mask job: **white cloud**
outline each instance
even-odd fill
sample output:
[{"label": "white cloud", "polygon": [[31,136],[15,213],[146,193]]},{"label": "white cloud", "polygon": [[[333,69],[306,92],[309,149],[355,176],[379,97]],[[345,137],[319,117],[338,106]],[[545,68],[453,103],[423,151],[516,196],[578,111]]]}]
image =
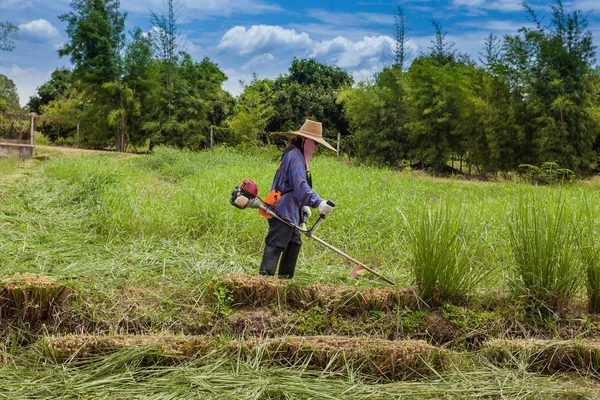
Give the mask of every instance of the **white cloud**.
[{"label": "white cloud", "polygon": [[60,32],[51,23],[44,19],[39,19],[19,25],[19,38],[38,42],[53,41],[59,40],[61,36]]},{"label": "white cloud", "polygon": [[279,26],[255,25],[248,29],[242,26],[236,26],[225,33],[216,49],[223,51],[232,50],[242,56],[260,51],[267,51],[283,47],[286,48],[294,47],[307,48],[313,43],[307,33],[297,33],[292,29],[286,29]]},{"label": "white cloud", "polygon": [[254,57],[247,63],[241,68],[244,70],[251,70],[254,68],[260,67],[268,64],[274,60],[275,58],[272,54],[268,53],[264,53],[266,54],[261,54]]},{"label": "white cloud", "polygon": [[30,97],[36,93],[37,87],[41,86],[45,82],[47,78],[34,67],[24,69],[14,64],[10,67],[0,66],[0,73],[6,76],[14,81],[19,95],[21,105],[23,106],[28,102]]},{"label": "white cloud", "polygon": [[375,65],[369,68],[353,71],[351,74],[353,78],[356,83],[367,80],[367,81],[372,80],[377,73],[381,72],[382,68],[382,65]]},{"label": "white cloud", "polygon": [[353,41],[340,37],[328,41],[324,41],[317,43],[310,56],[322,59],[327,59],[331,60],[338,66],[342,68],[355,68],[365,64],[370,65],[381,61],[385,56],[387,51],[394,42],[389,36],[365,36],[361,41]]},{"label": "white cloud", "polygon": [[457,8],[466,8],[470,11],[475,12],[483,10],[493,10],[497,11],[506,12],[519,11],[523,9],[522,5],[523,1],[521,0],[452,0],[452,5]]},{"label": "white cloud", "polygon": [[187,7],[192,10],[197,9],[213,15],[229,16],[236,13],[247,14],[258,14],[268,12],[281,11],[280,7],[276,5],[270,4],[261,0],[187,0]]}]

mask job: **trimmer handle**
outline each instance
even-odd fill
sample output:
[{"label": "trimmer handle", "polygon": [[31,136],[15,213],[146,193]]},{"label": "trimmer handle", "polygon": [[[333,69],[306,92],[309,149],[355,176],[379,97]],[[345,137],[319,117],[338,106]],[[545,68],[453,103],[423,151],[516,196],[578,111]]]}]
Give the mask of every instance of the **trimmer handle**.
[{"label": "trimmer handle", "polygon": [[[326,203],[327,204],[332,207],[335,207],[335,205],[331,200],[327,200]],[[324,214],[320,214],[319,218],[322,219],[324,219],[326,216]]]},{"label": "trimmer handle", "polygon": [[[309,236],[316,230],[326,217],[324,214],[320,214],[318,219],[311,229],[307,232],[305,233]],[[327,200],[326,204],[330,205],[331,207],[335,207],[335,205],[331,200]]]}]

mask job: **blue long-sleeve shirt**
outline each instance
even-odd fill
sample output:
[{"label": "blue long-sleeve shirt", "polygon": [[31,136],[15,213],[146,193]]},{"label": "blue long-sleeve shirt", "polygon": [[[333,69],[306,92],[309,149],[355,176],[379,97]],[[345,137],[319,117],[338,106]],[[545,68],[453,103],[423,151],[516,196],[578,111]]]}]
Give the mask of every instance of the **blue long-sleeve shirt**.
[{"label": "blue long-sleeve shirt", "polygon": [[271,189],[280,191],[282,195],[277,204],[275,211],[277,215],[292,222],[298,226],[300,223],[300,211],[302,206],[307,206],[315,208],[323,201],[311,188],[308,183],[304,157],[301,151],[293,145],[289,145],[284,151],[280,163],[280,165],[275,175]]}]

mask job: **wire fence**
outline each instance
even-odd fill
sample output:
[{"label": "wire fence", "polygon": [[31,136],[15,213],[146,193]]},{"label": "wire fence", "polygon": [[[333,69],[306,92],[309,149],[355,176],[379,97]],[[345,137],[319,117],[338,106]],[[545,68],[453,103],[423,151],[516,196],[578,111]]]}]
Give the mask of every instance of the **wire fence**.
[{"label": "wire fence", "polygon": [[33,136],[34,114],[17,114],[2,112],[0,114],[0,142],[11,144],[18,144],[33,145]]},{"label": "wire fence", "polygon": [[[79,137],[79,126],[78,121],[73,121],[67,117],[55,116],[38,115],[34,113],[26,114],[20,114],[0,112],[0,143],[11,144],[34,145],[34,140],[35,132],[40,132],[52,142],[58,144],[66,144],[70,145],[77,144]],[[74,138],[66,143],[61,143],[66,136]]]}]

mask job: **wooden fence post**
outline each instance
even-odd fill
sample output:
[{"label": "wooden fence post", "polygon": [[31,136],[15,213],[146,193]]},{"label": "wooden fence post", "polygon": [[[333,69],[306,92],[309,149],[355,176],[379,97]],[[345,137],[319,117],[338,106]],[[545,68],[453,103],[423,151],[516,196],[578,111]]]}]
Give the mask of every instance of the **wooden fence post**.
[{"label": "wooden fence post", "polygon": [[337,139],[337,146],[336,157],[339,157],[340,145],[341,138],[341,134],[342,133],[338,132]]},{"label": "wooden fence post", "polygon": [[34,134],[35,116],[37,114],[33,113],[31,113],[29,114],[30,118],[30,145],[34,146]]},{"label": "wooden fence post", "polygon": [[76,147],[79,148],[80,146],[80,120],[78,115],[77,119],[77,123],[76,138]]}]

